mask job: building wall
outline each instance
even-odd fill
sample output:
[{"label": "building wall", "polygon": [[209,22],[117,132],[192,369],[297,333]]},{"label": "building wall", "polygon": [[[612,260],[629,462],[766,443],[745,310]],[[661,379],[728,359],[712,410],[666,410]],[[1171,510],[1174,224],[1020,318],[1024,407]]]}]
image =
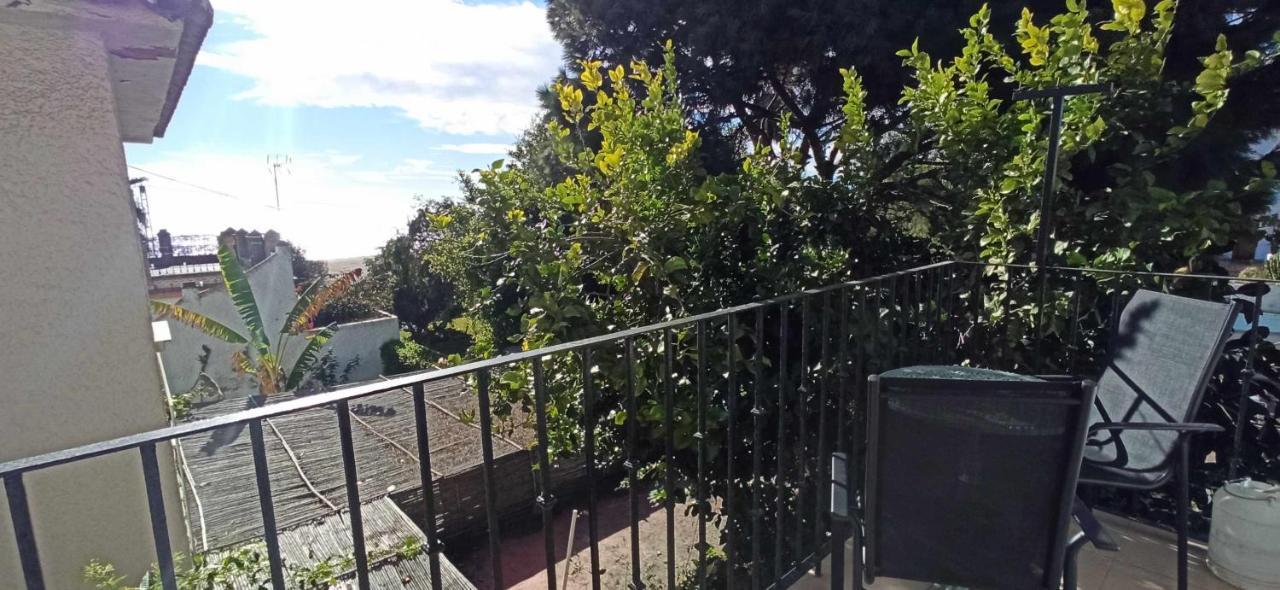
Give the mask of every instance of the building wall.
[{"label": "building wall", "polygon": [[398,317],[385,313],[383,317],[340,325],[336,333],[325,349],[332,351],[340,372],[348,360],[358,358],[360,362],[348,376],[350,382],[366,381],[376,379],[384,372],[381,356],[381,346],[388,341],[398,340],[400,327]]},{"label": "building wall", "polygon": [[[200,371],[199,357],[207,345],[211,351],[205,371],[223,390],[238,390],[242,394],[251,390],[251,381],[235,373],[231,361],[232,355],[244,347],[216,340],[194,329],[169,320],[172,340],[164,344],[161,356],[170,390],[176,393],[188,391],[194,386]],[[332,351],[339,371],[351,360],[358,357],[360,362],[349,376],[351,382],[377,378],[383,370],[379,348],[385,341],[398,339],[399,323],[395,316],[385,314],[379,318],[339,325],[336,334],[322,351]],[[279,244],[273,254],[254,266],[245,270],[259,307],[269,338],[274,345],[280,329],[297,299],[292,276],[292,251],[287,245]],[[186,288],[177,305],[207,316],[244,334],[248,333],[224,287],[220,283],[201,290]],[[301,337],[294,337],[285,353],[286,366],[290,366],[300,353],[305,340]]]},{"label": "building wall", "polygon": [[[127,180],[127,173],[104,45],[98,34],[0,23],[0,172],[0,277],[0,421],[0,462],[166,426],[159,368],[155,360],[146,301],[146,277]],[[81,587],[81,569],[92,557],[112,562],[129,574],[139,574],[154,559],[142,477],[136,452],[28,474],[26,481],[47,587],[60,589]],[[7,509],[0,509],[0,588],[19,587],[21,574]],[[168,447],[161,456],[174,549],[187,550]]]}]

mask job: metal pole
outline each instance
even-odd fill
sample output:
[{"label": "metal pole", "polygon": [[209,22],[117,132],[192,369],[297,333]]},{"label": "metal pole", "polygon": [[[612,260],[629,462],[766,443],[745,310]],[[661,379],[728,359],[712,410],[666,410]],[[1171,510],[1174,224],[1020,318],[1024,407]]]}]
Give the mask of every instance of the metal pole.
[{"label": "metal pole", "polygon": [[569,570],[573,553],[573,547],[576,530],[576,525],[579,514],[578,510],[574,509],[571,513],[570,523],[564,565],[564,571],[561,584],[561,590],[567,590],[568,580],[570,571]]},{"label": "metal pole", "polygon": [[1060,138],[1065,98],[1062,94],[1054,96],[1050,121],[1050,131],[1048,151],[1042,183],[1042,188],[1040,214],[1036,255],[1036,266],[1041,269],[1046,264],[1049,236],[1051,229],[1051,211],[1053,195],[1056,188],[1056,178],[1060,145]]},{"label": "metal pole", "polygon": [[1037,98],[1053,98],[1049,133],[1050,132],[1048,151],[1042,185],[1040,216],[1035,263],[1038,268],[1044,267],[1047,259],[1049,233],[1051,229],[1051,217],[1052,197],[1056,189],[1056,176],[1060,145],[1061,127],[1066,96],[1111,91],[1111,84],[1088,84],[1014,92],[1013,100],[1029,100]]}]

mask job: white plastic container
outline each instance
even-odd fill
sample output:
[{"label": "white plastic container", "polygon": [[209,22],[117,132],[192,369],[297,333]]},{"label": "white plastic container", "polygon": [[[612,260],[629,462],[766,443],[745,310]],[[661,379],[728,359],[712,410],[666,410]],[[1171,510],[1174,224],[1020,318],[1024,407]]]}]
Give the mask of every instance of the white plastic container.
[{"label": "white plastic container", "polygon": [[1213,512],[1208,550],[1208,564],[1211,571],[1219,578],[1235,586],[1249,590],[1280,590],[1280,486],[1245,479],[1228,483],[1216,492],[1213,499]]}]

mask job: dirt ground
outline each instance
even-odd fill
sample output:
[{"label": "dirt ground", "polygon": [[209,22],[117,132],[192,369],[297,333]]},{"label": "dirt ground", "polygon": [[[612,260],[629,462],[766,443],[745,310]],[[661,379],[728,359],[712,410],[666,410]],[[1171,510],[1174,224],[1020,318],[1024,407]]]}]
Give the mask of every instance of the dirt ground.
[{"label": "dirt ground", "polygon": [[[599,508],[598,525],[602,588],[629,588],[631,579],[629,504],[627,493],[601,494],[598,502]],[[517,590],[545,590],[547,586],[545,562],[544,537],[540,527],[529,526],[527,531],[503,532],[501,550],[503,581],[506,588]],[[580,510],[573,545],[573,553],[568,566],[569,576],[567,588],[575,589],[590,588],[590,553],[585,501],[562,509],[555,517],[554,526],[557,567],[557,588],[563,584],[564,560],[572,507]],[[666,587],[666,511],[661,507],[649,506],[647,499],[642,499],[639,533],[641,556],[641,578],[649,588]],[[676,563],[677,581],[695,575],[697,560],[697,517],[686,513],[687,505],[677,505],[675,511]],[[448,555],[479,590],[494,590],[488,546],[482,541],[476,549]],[[719,541],[714,524],[707,524],[708,544],[718,547]]]}]

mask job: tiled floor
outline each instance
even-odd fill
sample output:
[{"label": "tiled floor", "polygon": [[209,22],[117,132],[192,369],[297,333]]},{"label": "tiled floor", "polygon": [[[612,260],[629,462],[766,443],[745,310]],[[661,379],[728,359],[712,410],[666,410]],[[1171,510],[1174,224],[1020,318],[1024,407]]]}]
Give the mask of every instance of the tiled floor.
[{"label": "tiled floor", "polygon": [[[1139,524],[1119,517],[1098,513],[1098,517],[1121,545],[1120,552],[1101,552],[1088,547],[1082,551],[1079,566],[1079,590],[1171,590],[1176,588],[1176,537],[1172,533]],[[1197,590],[1231,590],[1231,586],[1213,576],[1205,566],[1205,547],[1193,541],[1191,545],[1189,586]],[[879,579],[870,589],[875,590],[923,590],[929,588],[929,584],[886,579]],[[811,576],[794,585],[795,590],[830,590],[830,579],[825,576],[819,578]]]}]

